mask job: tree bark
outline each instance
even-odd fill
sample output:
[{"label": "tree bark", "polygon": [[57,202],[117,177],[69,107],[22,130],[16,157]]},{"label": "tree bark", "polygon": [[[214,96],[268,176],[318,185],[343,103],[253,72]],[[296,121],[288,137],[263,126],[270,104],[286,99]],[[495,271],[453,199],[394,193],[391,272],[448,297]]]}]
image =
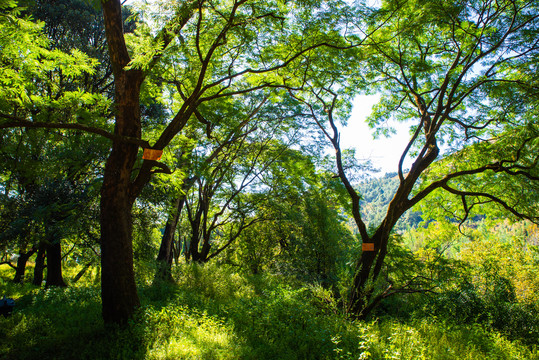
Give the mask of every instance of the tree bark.
[{"label": "tree bark", "polygon": [[[150,160],[144,160],[137,174],[134,168],[139,146],[150,147],[147,142],[141,140],[140,101],[140,89],[146,75],[142,70],[128,67],[131,61],[124,36],[121,0],[102,1],[105,30],[109,54],[114,76],[114,94],[115,118],[114,139],[111,152],[106,163],[101,193],[100,213],[101,233],[101,262],[102,312],[105,323],[125,324],[139,305],[134,276],[132,245],[132,207],[138,196],[151,177],[153,167],[159,167],[161,172],[170,172],[166,165]],[[155,149],[162,150],[187,123],[196,109],[201,92],[203,82],[199,81],[192,93],[154,144]],[[157,34],[154,44],[162,50],[177,36],[182,28],[189,20],[203,1],[184,1],[176,12],[176,16]],[[161,58],[162,53],[156,53],[144,71],[149,71]],[[204,78],[207,63],[203,68],[200,79]],[[215,48],[221,43],[216,41]]]},{"label": "tree bark", "polygon": [[[102,315],[105,323],[125,324],[140,304],[136,288],[133,264],[132,237],[132,208],[137,195],[131,188],[131,177],[139,146],[129,142],[115,140],[112,146],[112,150],[106,163],[101,191],[100,214],[101,236],[101,263]],[[120,1],[111,0],[102,2],[108,47],[114,74],[116,116],[114,134],[126,138],[141,139],[140,108],[140,87],[143,80],[142,71],[134,69],[124,70],[130,60],[125,43]]]},{"label": "tree bark", "polygon": [[[361,256],[356,265],[357,270],[353,280],[352,288],[350,294],[348,312],[361,319],[363,319],[369,314],[368,307],[373,294],[373,285],[378,279],[379,274],[387,252],[387,244],[390,236],[382,236],[380,228],[375,235],[367,241],[375,244],[375,251],[363,251]],[[379,268],[374,264],[380,264]]]},{"label": "tree bark", "polygon": [[[136,288],[133,264],[132,233],[132,209],[135,198],[130,190],[130,177],[137,154],[138,146],[124,143],[115,142],[111,153],[105,167],[105,175],[101,191],[100,214],[101,236],[101,261],[102,313],[105,323],[112,323],[125,324],[139,305],[139,301]],[[121,106],[122,111],[118,111],[117,118],[117,128],[123,127],[123,133],[129,132],[126,128],[129,123],[128,119],[138,118],[139,113],[138,94],[137,96],[123,97],[132,100]],[[117,81],[117,92],[127,93],[129,87],[126,80]],[[140,132],[139,122],[137,120],[130,131]]]},{"label": "tree bark", "polygon": [[61,242],[58,240],[51,243],[47,244],[46,248],[47,258],[47,266],[46,287],[56,286],[61,287],[68,287],[63,278],[61,261],[62,262],[61,246]]},{"label": "tree bark", "polygon": [[[201,236],[201,227],[202,217],[204,210],[204,202],[199,195],[199,201],[195,210],[194,216],[189,216],[189,220],[191,227],[191,238],[188,244],[186,259],[195,262],[201,262],[201,255],[199,249],[200,240]],[[187,207],[188,211],[190,210],[188,202]]]},{"label": "tree bark", "polygon": [[139,305],[139,301],[136,288],[133,264],[132,237],[132,216],[131,211],[132,203],[121,194],[114,194],[115,184],[104,184],[102,189],[101,210],[101,260],[102,315],[105,323],[112,323],[125,324]]},{"label": "tree bark", "polygon": [[154,278],[154,282],[159,281],[173,282],[172,273],[172,264],[174,256],[173,249],[174,251],[174,239],[177,226],[185,200],[185,194],[181,194],[176,200],[174,205],[174,209],[169,216],[162,239],[158,255],[156,259],[157,265],[157,270]]},{"label": "tree bark", "polygon": [[45,266],[45,259],[46,255],[45,246],[42,242],[39,246],[38,250],[35,264],[34,271],[33,285],[40,286],[42,285],[43,279],[44,278],[43,274]]},{"label": "tree bark", "polygon": [[84,265],[84,266],[76,275],[71,281],[71,284],[74,284],[79,281],[82,277],[93,264],[93,262],[89,262]]}]

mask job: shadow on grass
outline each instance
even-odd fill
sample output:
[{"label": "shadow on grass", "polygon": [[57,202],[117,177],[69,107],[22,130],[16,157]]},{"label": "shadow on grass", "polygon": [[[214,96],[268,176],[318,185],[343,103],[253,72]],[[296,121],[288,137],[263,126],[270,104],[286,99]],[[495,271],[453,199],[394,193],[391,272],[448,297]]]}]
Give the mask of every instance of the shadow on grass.
[{"label": "shadow on grass", "polygon": [[0,359],[16,360],[23,359],[261,359],[381,359],[388,358],[411,359],[448,359],[447,354],[464,359],[482,358],[489,359],[538,359],[537,349],[531,350],[477,326],[462,326],[452,327],[432,319],[411,319],[407,323],[389,319],[373,323],[351,322],[339,313],[330,293],[319,287],[299,286],[280,277],[266,275],[246,276],[215,266],[183,266],[176,275],[177,284],[139,285],[142,306],[128,327],[104,329],[101,316],[99,288],[92,286],[63,289],[26,289],[26,295],[19,297],[13,316],[0,319]]},{"label": "shadow on grass", "polygon": [[148,352],[150,358],[221,359],[335,359],[336,342],[336,337],[347,338],[351,349],[357,350],[357,337],[352,325],[330,307],[317,307],[312,304],[313,296],[307,288],[294,287],[272,276],[243,276],[212,266],[188,266],[181,274],[177,274],[178,285],[163,284],[140,290],[148,302],[143,308],[143,317],[153,331],[151,343],[158,344]]},{"label": "shadow on grass", "polygon": [[105,329],[101,317],[101,308],[98,288],[92,287],[78,287],[76,288],[66,288],[36,289],[18,299],[17,304],[12,316],[7,318],[0,318],[0,358],[12,360],[33,359],[145,359],[145,348],[141,347],[143,343],[133,327]]}]

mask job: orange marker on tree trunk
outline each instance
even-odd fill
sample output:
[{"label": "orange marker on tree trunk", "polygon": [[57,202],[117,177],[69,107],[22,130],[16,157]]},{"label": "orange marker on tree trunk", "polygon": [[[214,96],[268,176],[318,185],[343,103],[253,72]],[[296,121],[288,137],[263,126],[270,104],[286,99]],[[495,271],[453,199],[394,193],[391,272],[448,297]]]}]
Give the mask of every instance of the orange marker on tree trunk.
[{"label": "orange marker on tree trunk", "polygon": [[163,152],[163,150],[152,149],[144,148],[143,150],[143,154],[142,158],[145,160],[160,160]]},{"label": "orange marker on tree trunk", "polygon": [[363,243],[362,246],[362,251],[374,251],[374,243]]}]

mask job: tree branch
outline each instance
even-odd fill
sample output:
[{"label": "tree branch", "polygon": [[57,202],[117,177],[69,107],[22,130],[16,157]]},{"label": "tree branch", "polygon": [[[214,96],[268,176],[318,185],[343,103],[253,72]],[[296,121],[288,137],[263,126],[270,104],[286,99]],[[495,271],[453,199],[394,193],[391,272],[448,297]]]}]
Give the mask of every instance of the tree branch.
[{"label": "tree branch", "polygon": [[0,122],[0,129],[9,128],[42,128],[55,129],[76,130],[99,135],[114,141],[118,141],[138,145],[144,148],[150,148],[148,141],[131,137],[113,134],[103,129],[76,123],[54,123],[36,122],[0,113],[0,117],[8,119],[11,121],[6,121]]}]

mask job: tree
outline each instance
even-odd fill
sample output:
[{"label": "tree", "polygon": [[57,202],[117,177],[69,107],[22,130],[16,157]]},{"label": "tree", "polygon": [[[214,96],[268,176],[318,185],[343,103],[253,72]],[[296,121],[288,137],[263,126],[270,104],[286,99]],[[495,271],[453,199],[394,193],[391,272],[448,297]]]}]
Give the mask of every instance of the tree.
[{"label": "tree", "polygon": [[[65,137],[62,131],[47,132],[22,129],[3,129],[0,140],[2,147],[0,154],[2,173],[0,180],[3,191],[2,203],[6,204],[2,214],[6,217],[4,232],[15,249],[18,245],[19,251],[15,281],[22,280],[27,259],[34,253],[38,252],[35,282],[41,286],[45,247],[49,247],[47,285],[65,285],[61,276],[61,261],[59,229],[63,227],[73,229],[64,220],[70,216],[66,206],[77,198],[66,199],[74,193],[62,193],[61,189],[73,188],[88,180],[97,153],[91,152],[99,149],[99,141],[89,144],[84,134],[74,134],[70,139],[58,144],[58,140]],[[75,85],[82,85],[86,77],[92,75],[95,62],[80,52],[65,53],[57,49],[50,49],[50,41],[41,33],[44,23],[34,23],[20,17],[20,9],[16,8],[14,3],[9,2],[6,6],[7,12],[0,20],[2,55],[1,67],[3,86],[0,92],[0,111],[2,119],[8,122],[30,115],[37,121],[65,120],[76,116],[83,122],[89,112],[77,107],[82,103],[91,102],[100,109],[104,100],[98,96],[84,95]],[[74,144],[88,144],[84,152],[70,152],[61,145],[69,146]],[[92,112],[95,122],[100,120],[98,112]],[[51,177],[50,173],[56,173],[56,178]],[[20,52],[21,47],[28,51]]]},{"label": "tree", "polygon": [[346,223],[348,216],[345,209],[348,202],[342,184],[329,173],[323,170],[317,169],[316,163],[319,155],[308,154],[305,150],[296,150],[288,146],[276,160],[268,165],[266,170],[260,174],[260,184],[241,195],[252,203],[249,219],[257,218],[260,220],[240,234],[237,242],[230,246],[223,261],[255,274],[265,271],[292,276],[306,282],[319,284],[336,290],[337,281],[349,257],[355,242],[352,232]]},{"label": "tree", "polygon": [[[185,132],[187,136],[179,147],[176,155],[178,166],[182,173],[180,186],[174,187],[167,186],[169,195],[175,199],[170,209],[157,258],[158,265],[155,280],[173,281],[171,274],[172,261],[175,253],[177,259],[182,245],[182,238],[175,242],[175,235],[185,204],[188,210],[187,195],[197,183],[206,182],[209,173],[223,172],[223,177],[219,182],[224,181],[224,176],[233,171],[229,163],[231,157],[233,162],[237,156],[222,154],[233,152],[234,147],[245,146],[247,136],[256,130],[256,125],[250,124],[265,103],[266,99],[259,100],[255,95],[253,104],[249,102],[229,100],[225,105],[221,104],[213,111],[209,113],[210,118],[203,118],[199,112],[198,116],[203,122],[192,124]],[[197,240],[188,244],[193,246],[192,252],[198,254],[198,235]],[[198,216],[202,216],[205,206],[198,206]],[[218,188],[220,184],[209,186]],[[186,255],[192,251],[185,249]],[[206,132],[207,140],[202,136]],[[198,234],[199,227],[195,226]],[[208,236],[212,233],[206,231]],[[250,126],[250,130],[245,129]]]},{"label": "tree", "polygon": [[[75,49],[98,61],[93,74],[87,74],[76,85],[90,93],[106,94],[106,98],[113,99],[113,86],[112,71],[108,55],[102,14],[99,7],[85,0],[62,0],[58,1],[44,0],[36,0],[24,5],[32,18],[44,22],[43,31],[50,42],[50,47],[68,53]],[[129,22],[124,20],[125,32],[133,31],[134,22]],[[130,12],[126,10],[125,19],[129,16]],[[70,85],[76,88],[75,83]]]},{"label": "tree", "polygon": [[289,257],[285,255],[291,241],[300,230],[301,224],[303,219],[301,209],[302,198],[308,192],[307,188],[314,182],[315,175],[315,168],[310,157],[307,156],[301,151],[288,148],[282,150],[280,155],[274,162],[270,163],[267,169],[260,174],[260,183],[255,189],[242,195],[253,204],[250,217],[262,219],[241,233],[237,242],[231,245],[226,251],[226,257],[224,261],[230,263],[239,268],[256,274],[263,271],[278,269],[282,274],[281,257]]},{"label": "tree", "polygon": [[[144,160],[139,171],[132,177],[139,146],[150,148],[149,144],[143,141],[139,110],[141,87],[152,70],[160,71],[175,88],[167,88],[175,93],[173,118],[158,135],[152,149],[162,150],[184,128],[191,118],[204,117],[204,104],[221,101],[228,97],[257,92],[265,88],[286,87],[286,82],[269,76],[282,68],[302,66],[303,54],[313,49],[333,43],[333,34],[320,33],[299,39],[287,29],[299,29],[293,33],[305,35],[302,13],[286,10],[280,2],[265,3],[244,0],[225,3],[206,1],[190,1],[171,6],[173,14],[153,38],[149,38],[137,57],[131,58],[122,29],[120,2],[111,0],[103,3],[106,33],[115,81],[115,133],[112,150],[106,164],[101,200],[102,291],[103,315],[106,322],[123,322],[130,317],[138,303],[132,267],[131,234],[131,209],[136,198],[153,173],[169,171],[167,167],[153,160]],[[338,43],[334,46],[350,46]]]},{"label": "tree", "polygon": [[259,192],[263,185],[259,179],[268,169],[288,148],[289,144],[281,142],[285,136],[280,129],[284,124],[284,120],[267,113],[258,116],[250,121],[249,127],[233,141],[224,146],[205,171],[198,176],[191,196],[187,197],[186,208],[190,225],[190,239],[186,244],[186,258],[201,262],[205,262],[218,255],[235,241],[243,231],[263,219],[263,216],[256,216],[254,210],[257,206],[258,197],[248,195]]},{"label": "tree", "polygon": [[[106,323],[125,323],[139,303],[134,277],[132,247],[132,208],[137,198],[154,173],[171,171],[166,165],[155,160],[144,159],[138,167],[139,147],[162,151],[191,119],[196,119],[198,113],[204,115],[204,104],[247,93],[260,92],[265,88],[290,87],[285,80],[271,75],[284,68],[293,67],[299,70],[309,61],[303,55],[322,46],[350,47],[350,43],[342,40],[334,29],[335,17],[326,16],[331,10],[302,2],[295,8],[281,1],[267,2],[240,0],[229,3],[214,1],[192,1],[168,4],[154,16],[154,23],[166,23],[161,29],[155,29],[139,24],[139,31],[127,40],[123,30],[122,6],[120,0],[109,0],[102,3],[108,50],[114,78],[114,132],[107,131],[106,127],[76,123],[44,123],[4,112],[1,127],[38,127],[76,129],[101,135],[112,140],[112,149],[106,163],[101,191],[100,220],[101,228],[102,280],[103,317]],[[140,108],[142,91],[146,91],[150,77],[157,74],[176,87],[167,87],[165,92],[171,95],[171,120],[154,135],[153,144],[143,139],[143,132],[151,129],[142,128]],[[312,8],[319,8],[318,16],[325,19],[326,30],[309,28]]]},{"label": "tree", "polygon": [[[393,294],[422,291],[421,284],[408,282],[400,287],[382,276],[392,230],[404,213],[437,191],[446,191],[461,204],[464,219],[481,205],[487,203],[515,216],[538,221],[537,203],[522,201],[521,193],[533,195],[539,179],[538,135],[535,117],[536,73],[539,17],[536,5],[530,2],[510,1],[471,0],[458,2],[386,1],[373,14],[361,52],[357,57],[364,64],[356,71],[360,77],[344,78],[343,74],[327,74],[324,82],[308,83],[307,92],[296,94],[298,101],[302,102],[335,150],[337,174],[345,186],[352,202],[352,213],[365,248],[355,265],[355,274],[349,298],[349,311],[356,316],[365,317],[383,299]],[[382,99],[369,119],[370,125],[382,134],[387,132],[386,123],[391,120],[406,121],[411,124],[411,138],[397,167],[399,183],[382,221],[370,232],[360,212],[361,196],[350,181],[339,142],[338,120],[343,120],[342,109],[350,90],[342,85],[347,82],[382,93]],[[406,157],[414,160],[408,172],[402,168]],[[440,162],[442,142],[450,150]]]}]

